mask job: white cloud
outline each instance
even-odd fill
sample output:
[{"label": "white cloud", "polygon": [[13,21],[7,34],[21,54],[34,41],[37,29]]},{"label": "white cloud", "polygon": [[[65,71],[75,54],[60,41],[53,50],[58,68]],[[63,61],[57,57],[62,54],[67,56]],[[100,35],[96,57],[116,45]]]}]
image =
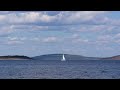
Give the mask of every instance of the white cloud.
[{"label": "white cloud", "polygon": [[120,33],[119,33],[115,35],[115,38],[120,38]]},{"label": "white cloud", "polygon": [[17,11],[15,12],[11,12],[10,14],[10,12],[7,14],[0,14],[0,22],[3,23],[1,22],[12,24],[17,24],[32,23],[49,23],[54,22],[54,24],[58,23],[65,24],[72,24],[80,22],[87,21],[94,19],[95,17],[108,12],[104,11],[64,11],[52,16],[42,11],[43,12],[19,12],[21,11],[17,12]]},{"label": "white cloud", "polygon": [[32,26],[32,27],[31,31],[36,30],[47,30],[51,27],[45,26]]},{"label": "white cloud", "polygon": [[57,38],[55,37],[48,37],[46,38],[45,39],[44,37],[43,42],[56,42],[57,40]]},{"label": "white cloud", "polygon": [[27,37],[9,37],[8,35],[7,40],[10,41],[21,41],[28,40]]},{"label": "white cloud", "polygon": [[104,36],[100,36],[96,39],[99,41],[106,41],[113,40],[113,37],[109,35],[102,35]]},{"label": "white cloud", "polygon": [[36,41],[41,41],[40,38],[36,37],[32,38],[29,40]]},{"label": "white cloud", "polygon": [[51,22],[57,19],[57,17],[53,16],[46,15],[42,15],[40,19],[42,22]]},{"label": "white cloud", "polygon": [[20,13],[12,13],[5,15],[6,17],[6,22],[8,22],[10,24],[20,24],[21,23],[22,24],[27,23],[36,22],[39,16],[39,13],[33,12],[28,12],[22,13],[24,12]]},{"label": "white cloud", "polygon": [[2,26],[1,24],[0,29],[0,36],[8,35],[12,33],[13,31],[14,33],[14,28],[13,30],[12,26],[4,25]]},{"label": "white cloud", "polygon": [[101,51],[105,50],[112,51],[114,50],[112,47],[108,46],[104,46],[100,47],[96,47],[96,50],[101,50],[99,51],[103,50]]},{"label": "white cloud", "polygon": [[120,39],[118,39],[114,41],[117,43],[120,44]]},{"label": "white cloud", "polygon": [[21,37],[20,40],[23,41],[28,39],[25,37]]},{"label": "white cloud", "polygon": [[116,43],[114,42],[119,43],[120,41],[120,33],[113,35],[104,35],[100,36],[97,38],[97,42],[102,43]]},{"label": "white cloud", "polygon": [[0,21],[1,21],[5,20],[6,16],[4,15],[0,15]]},{"label": "white cloud", "polygon": [[12,41],[17,40],[19,39],[16,37],[8,37],[8,39]]},{"label": "white cloud", "polygon": [[71,40],[73,41],[71,42],[80,43],[88,43],[90,41],[88,39],[76,38]]},{"label": "white cloud", "polygon": [[4,14],[0,15],[0,22],[4,21],[2,22],[12,24],[22,23],[20,24],[27,23],[34,23],[39,21],[42,22],[40,21],[44,22],[48,21],[47,22],[50,20],[52,20],[50,16],[44,15],[44,13],[40,12],[12,12],[8,14]]},{"label": "white cloud", "polygon": [[10,36],[6,37],[8,39],[5,40],[5,44],[10,45],[15,45],[18,44],[16,45],[20,44],[24,44],[24,40],[28,40],[27,39],[26,37],[11,37]]},{"label": "white cloud", "polygon": [[[6,33],[9,31],[21,29],[29,29],[29,31],[40,30],[55,30],[56,28],[55,29],[47,25],[53,25],[53,26],[57,24],[58,26],[55,27],[58,27],[59,25],[74,24],[78,24],[78,25],[82,22],[85,24],[82,26],[78,26],[74,26],[71,28],[64,26],[67,28],[64,28],[72,31],[78,31],[87,32],[91,31],[94,32],[105,31],[105,30],[109,31],[114,30],[115,26],[111,26],[104,24],[106,25],[91,25],[96,23],[98,24],[105,23],[105,22],[109,24],[110,21],[115,23],[119,21],[119,20],[117,21],[113,20],[113,21],[104,15],[104,14],[109,12],[105,11],[63,11],[58,13],[54,15],[49,15],[49,14],[42,11],[40,12],[21,12],[23,11],[16,12],[18,11],[14,12],[10,11],[12,12],[6,12],[6,14],[1,12],[0,15],[0,24],[4,23],[5,25],[6,23],[8,27],[9,25],[8,31],[7,30],[3,30],[0,34],[2,33]],[[83,26],[85,25],[89,24],[87,25],[92,24],[89,26]]]},{"label": "white cloud", "polygon": [[13,40],[15,41],[10,41],[6,42],[6,44],[11,45],[22,44],[24,43],[21,41]]},{"label": "white cloud", "polygon": [[120,32],[119,30],[120,28],[117,26],[103,25],[79,25],[75,26],[67,27],[67,28],[66,32],[68,29],[68,32],[72,32],[81,33],[79,32],[86,33],[92,33],[90,34],[95,33],[97,34],[98,32],[100,35],[100,33],[104,35],[105,34],[106,35],[107,34],[111,34]]},{"label": "white cloud", "polygon": [[38,24],[43,23],[47,25],[47,24],[52,25],[59,24],[57,25],[62,24],[79,24],[83,23],[87,25],[88,24],[100,24],[105,25],[103,24],[108,25],[106,24],[111,25],[119,25],[120,21],[120,20],[117,20],[111,19],[104,15],[107,13],[110,13],[107,11],[62,11],[54,15],[49,15],[51,14],[45,13],[48,11],[43,11],[39,12],[35,11],[29,11],[25,12],[21,11],[12,12],[14,11],[2,12],[4,11],[0,12],[0,23],[3,24],[1,23],[8,24],[23,24],[23,25],[28,23],[29,25],[29,23]]},{"label": "white cloud", "polygon": [[37,21],[40,17],[40,14],[42,13],[32,12],[28,12],[30,13],[25,13],[24,16],[25,21],[32,22],[33,22]]},{"label": "white cloud", "polygon": [[98,11],[100,12],[94,11],[79,11],[75,12],[73,11],[72,13],[70,12],[68,17],[66,19],[67,22],[74,22],[87,21],[92,19],[96,17],[97,15],[105,13],[105,11]]},{"label": "white cloud", "polygon": [[79,35],[76,33],[75,32],[72,36],[72,38],[77,38]]}]

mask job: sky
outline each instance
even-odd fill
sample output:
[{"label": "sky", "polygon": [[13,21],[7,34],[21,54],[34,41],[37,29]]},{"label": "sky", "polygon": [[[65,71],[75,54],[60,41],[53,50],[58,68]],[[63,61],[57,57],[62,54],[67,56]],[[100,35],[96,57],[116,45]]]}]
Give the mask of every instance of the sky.
[{"label": "sky", "polygon": [[120,11],[0,11],[0,56],[5,55],[18,55],[35,56],[47,54],[52,54],[61,53],[81,55],[85,56],[102,57],[107,57],[116,55],[120,55]]}]

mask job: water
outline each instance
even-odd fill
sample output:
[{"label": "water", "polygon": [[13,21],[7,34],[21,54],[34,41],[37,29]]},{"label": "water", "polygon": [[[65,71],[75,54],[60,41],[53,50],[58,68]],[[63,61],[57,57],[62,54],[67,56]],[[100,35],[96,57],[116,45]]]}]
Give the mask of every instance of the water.
[{"label": "water", "polygon": [[115,61],[111,60],[91,60],[69,61],[62,62],[60,61],[48,61],[34,60],[14,61],[15,60],[7,61],[9,60],[3,61],[1,59],[0,64],[0,79],[120,79],[120,61],[114,60]]}]

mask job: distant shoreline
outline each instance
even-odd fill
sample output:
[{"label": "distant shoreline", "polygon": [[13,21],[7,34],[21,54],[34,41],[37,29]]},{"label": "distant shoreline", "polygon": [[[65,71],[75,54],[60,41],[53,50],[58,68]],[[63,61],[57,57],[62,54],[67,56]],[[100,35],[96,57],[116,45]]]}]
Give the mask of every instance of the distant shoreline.
[{"label": "distant shoreline", "polygon": [[31,59],[27,59],[15,58],[0,58],[0,60],[29,60]]},{"label": "distant shoreline", "polygon": [[[21,55],[16,55],[10,56],[12,55],[4,56],[0,56],[0,60],[37,60],[35,59],[40,60],[61,60],[63,54],[45,54],[47,55],[42,55],[33,57],[23,56],[25,55],[19,56]],[[64,55],[67,61],[68,60],[120,60],[120,55],[109,57],[102,58],[100,57],[89,57],[78,55],[64,54]]]},{"label": "distant shoreline", "polygon": [[0,60],[28,60],[32,59],[32,58],[25,56],[13,55],[15,56],[0,56]]}]

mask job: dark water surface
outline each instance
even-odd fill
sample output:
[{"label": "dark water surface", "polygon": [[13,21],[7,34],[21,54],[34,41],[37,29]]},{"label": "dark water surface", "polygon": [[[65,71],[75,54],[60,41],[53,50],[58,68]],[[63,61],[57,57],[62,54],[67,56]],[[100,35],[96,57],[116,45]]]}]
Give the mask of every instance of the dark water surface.
[{"label": "dark water surface", "polygon": [[116,60],[83,60],[75,61],[77,60],[71,61],[67,61],[63,62],[59,61],[50,61],[32,60],[17,61],[11,60],[0,60],[0,79],[120,79],[120,61]]}]

